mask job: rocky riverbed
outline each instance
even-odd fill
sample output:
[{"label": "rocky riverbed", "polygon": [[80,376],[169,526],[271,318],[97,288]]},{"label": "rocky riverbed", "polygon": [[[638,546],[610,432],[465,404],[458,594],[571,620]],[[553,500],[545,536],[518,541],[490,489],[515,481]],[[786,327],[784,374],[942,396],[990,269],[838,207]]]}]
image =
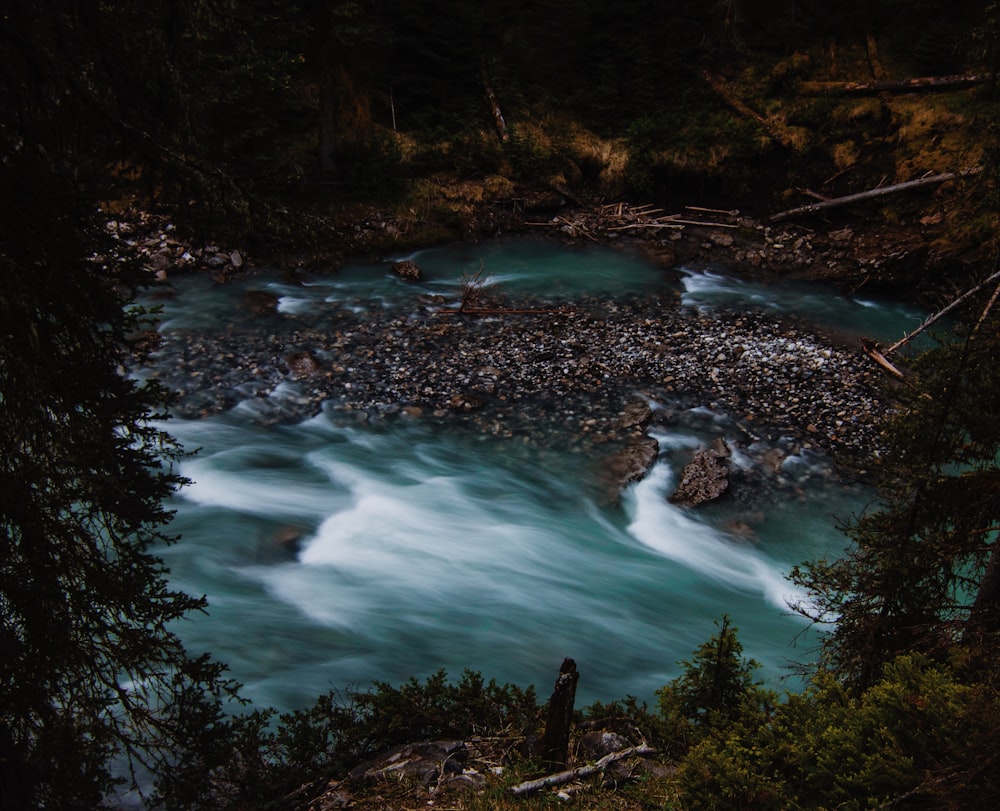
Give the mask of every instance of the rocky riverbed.
[{"label": "rocky riverbed", "polygon": [[201,417],[240,405],[265,422],[295,422],[326,410],[336,419],[375,424],[399,420],[432,421],[481,433],[558,445],[600,459],[615,487],[642,476],[657,454],[649,430],[696,419],[714,423],[723,442],[762,469],[777,472],[784,457],[803,452],[845,454],[862,461],[878,449],[878,420],[886,410],[886,377],[856,346],[841,344],[799,325],[740,310],[704,312],[682,305],[673,294],[635,295],[614,300],[583,299],[566,309],[531,300],[502,300],[491,314],[456,314],[442,301],[415,293],[411,305],[397,311],[339,308],[307,319],[279,312],[265,292],[251,292],[239,305],[246,317],[220,330],[166,331],[148,363],[150,372],[179,394],[175,412],[184,417]]}]

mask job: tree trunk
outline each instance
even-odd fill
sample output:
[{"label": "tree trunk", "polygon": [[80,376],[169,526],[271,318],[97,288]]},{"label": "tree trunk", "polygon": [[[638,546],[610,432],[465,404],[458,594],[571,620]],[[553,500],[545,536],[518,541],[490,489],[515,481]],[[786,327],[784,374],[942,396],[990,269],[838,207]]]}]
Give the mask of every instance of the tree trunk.
[{"label": "tree trunk", "polygon": [[579,677],[574,659],[567,658],[563,662],[549,704],[547,719],[542,741],[542,759],[544,764],[553,769],[565,769],[568,759],[568,750],[576,688]]},{"label": "tree trunk", "polygon": [[771,138],[787,149],[795,151],[795,143],[787,129],[778,122],[765,117],[745,103],[728,88],[725,82],[706,70],[702,70],[702,75],[709,84],[731,108],[741,115],[758,123]]},{"label": "tree trunk", "polygon": [[502,142],[506,142],[509,137],[507,131],[506,124],[497,97],[490,81],[485,61],[481,63],[481,78],[497,131],[499,137]]}]

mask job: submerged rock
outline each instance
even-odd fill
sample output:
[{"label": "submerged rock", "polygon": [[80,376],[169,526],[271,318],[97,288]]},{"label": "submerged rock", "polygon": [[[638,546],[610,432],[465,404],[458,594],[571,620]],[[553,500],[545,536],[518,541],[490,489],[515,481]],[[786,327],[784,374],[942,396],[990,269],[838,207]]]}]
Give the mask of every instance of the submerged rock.
[{"label": "submerged rock", "polygon": [[248,290],[244,297],[244,303],[248,310],[255,315],[269,315],[277,312],[279,297],[276,295],[267,291],[257,290]]},{"label": "submerged rock", "polygon": [[393,264],[393,272],[404,281],[417,282],[421,281],[423,277],[421,270],[417,263],[410,260],[405,260]]}]

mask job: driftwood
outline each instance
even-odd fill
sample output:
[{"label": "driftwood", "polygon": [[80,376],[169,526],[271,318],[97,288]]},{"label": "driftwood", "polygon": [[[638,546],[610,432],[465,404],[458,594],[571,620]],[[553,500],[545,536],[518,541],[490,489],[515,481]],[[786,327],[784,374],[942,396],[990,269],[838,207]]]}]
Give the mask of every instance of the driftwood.
[{"label": "driftwood", "polygon": [[907,93],[960,90],[987,83],[994,78],[989,74],[967,74],[932,77],[911,78],[900,80],[879,80],[871,82],[832,82],[808,81],[800,83],[799,89],[803,94],[816,95],[873,96],[883,93]]},{"label": "driftwood", "polygon": [[[990,283],[1000,279],[1000,271],[996,271],[990,276],[954,300],[941,310],[924,320],[919,327],[909,333],[901,339],[884,350],[879,347],[877,343],[868,339],[862,339],[862,345],[865,353],[880,366],[898,378],[902,378],[903,374],[888,360],[888,356],[917,336],[949,312],[972,296]],[[1000,287],[997,287],[974,328],[978,329],[1000,296]]]},{"label": "driftwood", "polygon": [[934,315],[927,318],[920,326],[886,349],[883,354],[887,355],[892,353],[925,330],[953,309],[975,294],[986,285],[1000,278],[1000,271],[997,271],[982,282],[960,296]]},{"label": "driftwood", "polygon": [[734,220],[738,217],[740,213],[738,209],[727,210],[723,209],[716,209],[690,205],[686,205],[685,209],[689,211],[711,214],[725,215]]},{"label": "driftwood", "polygon": [[894,376],[901,379],[903,378],[902,372],[891,363],[880,350],[877,343],[863,338],[862,345],[865,353],[880,366]]},{"label": "driftwood", "polygon": [[647,745],[643,744],[606,755],[594,764],[583,766],[549,775],[545,777],[527,781],[511,788],[511,793],[517,796],[528,794],[548,787],[565,784],[573,780],[588,777],[601,771],[609,765],[632,756],[645,756],[657,753],[655,749]]},{"label": "driftwood", "polygon": [[950,172],[927,176],[914,180],[873,189],[841,197],[829,199],[776,213],[770,217],[770,222],[777,222],[859,202],[899,193],[932,187],[949,181],[963,178],[977,173],[981,170],[977,168],[956,173]]},{"label": "driftwood", "polygon": [[[739,210],[710,209],[693,206],[685,206],[687,213],[666,214],[663,209],[657,208],[652,204],[633,205],[623,202],[603,204],[599,209],[583,210],[574,214],[572,219],[560,215],[543,222],[525,222],[528,226],[552,228],[560,228],[572,236],[582,236],[593,241],[600,241],[601,236],[616,232],[633,231],[683,230],[687,226],[710,228],[733,229],[741,227],[736,221],[739,215]],[[702,215],[721,215],[731,221],[719,221],[693,218]]]}]

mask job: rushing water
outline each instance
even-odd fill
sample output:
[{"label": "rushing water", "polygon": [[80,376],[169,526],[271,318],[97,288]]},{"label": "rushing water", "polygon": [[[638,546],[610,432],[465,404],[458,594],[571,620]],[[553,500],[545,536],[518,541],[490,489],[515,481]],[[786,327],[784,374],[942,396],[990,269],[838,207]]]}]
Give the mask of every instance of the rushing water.
[{"label": "rushing water", "polygon": [[[650,476],[627,491],[620,506],[599,505],[580,459],[542,447],[404,421],[381,426],[344,425],[325,413],[297,425],[260,425],[252,399],[224,414],[198,420],[172,420],[167,427],[189,449],[200,449],[181,469],[193,482],[176,498],[178,544],[162,551],[175,586],[209,597],[210,614],[184,622],[179,632],[193,651],[208,650],[230,666],[254,703],[288,709],[306,706],[321,691],[425,677],[442,667],[455,677],[468,667],[496,680],[536,685],[544,696],[564,657],[574,657],[581,673],[580,701],[652,696],[655,689],[679,673],[677,664],[714,631],[713,621],[727,611],[739,627],[746,654],[763,663],[765,678],[778,680],[788,660],[806,658],[816,639],[786,606],[796,596],[783,574],[796,562],[843,547],[835,520],[861,508],[868,493],[833,484],[768,504],[751,542],[731,528],[745,519],[734,506],[685,511],[665,501],[678,475],[672,452],[717,434],[720,416],[694,409],[669,432],[654,433],[663,453]],[[572,250],[546,242],[525,241],[424,251],[417,258],[425,273],[422,291],[457,299],[464,275],[511,290],[524,289],[560,302],[581,295],[678,288],[686,304],[706,308],[736,304],[798,315],[889,341],[919,323],[920,313],[882,303],[855,300],[815,287],[762,287],[718,271],[667,273],[627,254],[604,249]],[[392,309],[415,292],[392,276],[387,263],[357,265],[292,286],[278,274],[253,281],[280,296],[281,313],[319,323],[332,308]],[[202,278],[182,280],[163,314],[163,330],[218,329],[245,317],[235,304],[242,292],[239,285],[214,286]],[[792,481],[828,463],[820,458],[797,456],[785,460],[782,475]],[[281,549],[274,539],[300,533],[298,553]],[[270,399],[296,396],[291,384],[271,392]]]}]

